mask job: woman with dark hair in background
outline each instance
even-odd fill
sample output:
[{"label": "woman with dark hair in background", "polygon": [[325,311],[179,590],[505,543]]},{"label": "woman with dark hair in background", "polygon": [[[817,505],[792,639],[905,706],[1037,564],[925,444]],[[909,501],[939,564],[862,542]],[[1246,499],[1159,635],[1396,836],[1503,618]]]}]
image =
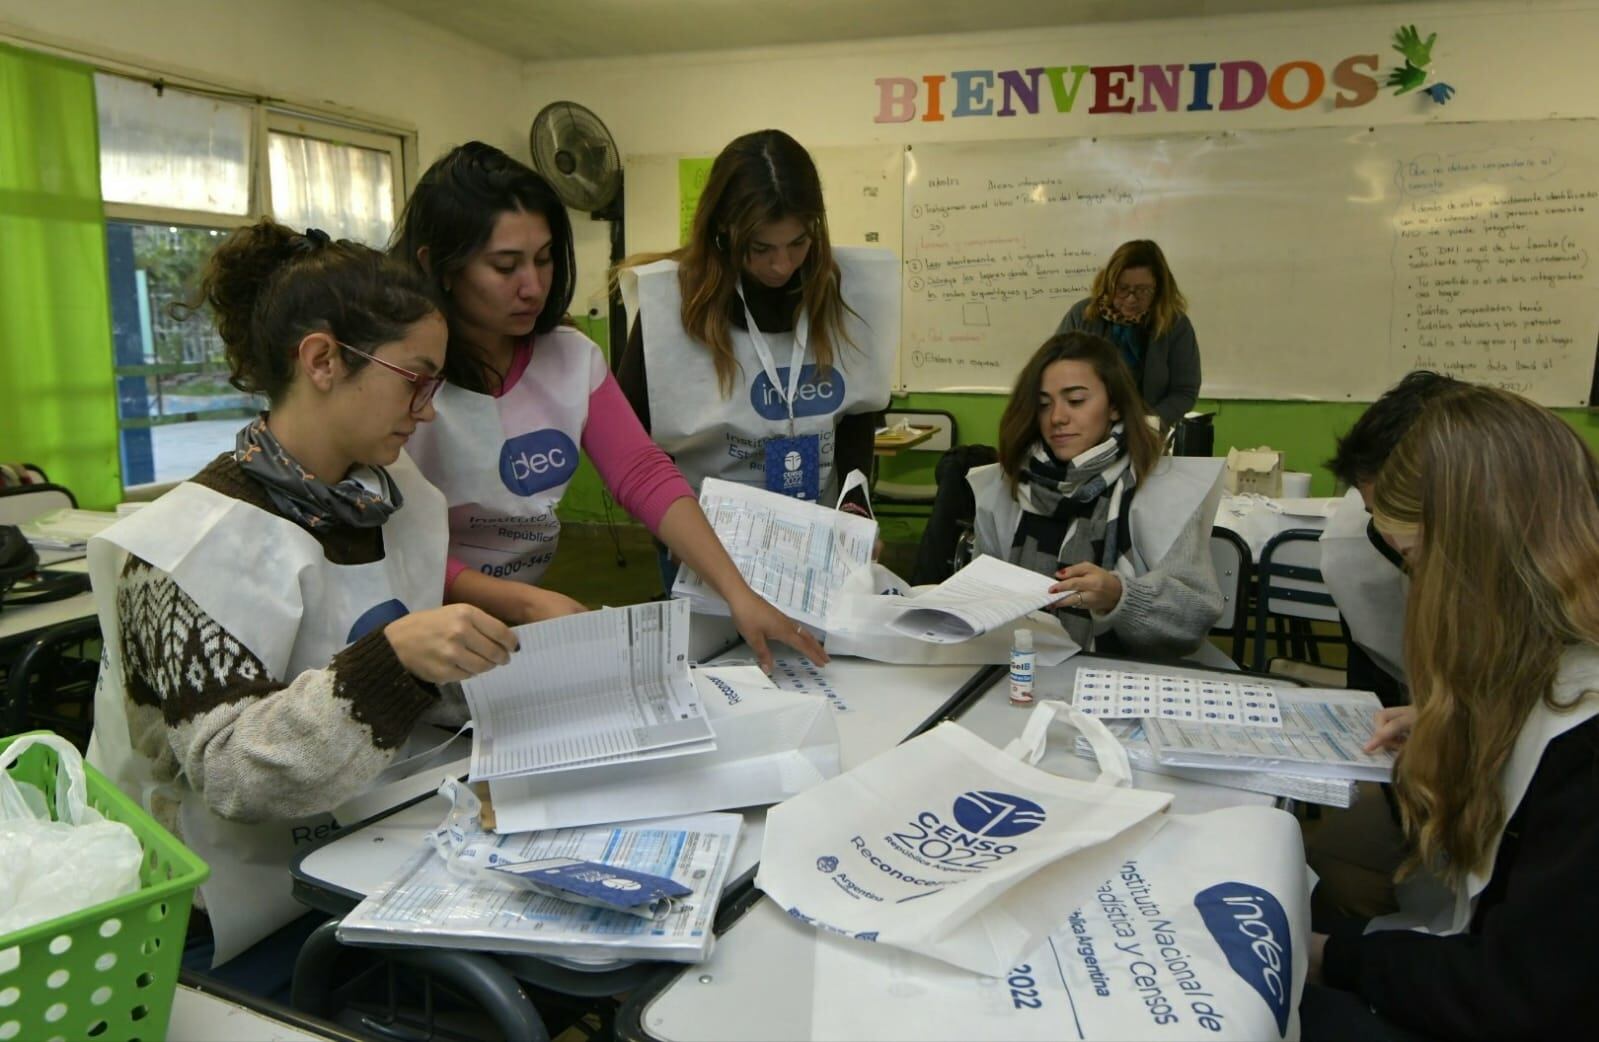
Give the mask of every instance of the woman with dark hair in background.
[{"label": "woman with dark hair in background", "polygon": [[1073,306],[1060,323],[1056,334],[1081,331],[1101,336],[1116,345],[1146,403],[1148,411],[1158,417],[1163,431],[1175,427],[1196,402],[1201,386],[1201,364],[1194,328],[1186,313],[1187,304],[1159,246],[1151,240],[1133,240],[1120,245],[1093,281],[1090,295]]},{"label": "woman with dark hair in background", "polygon": [[720,544],[682,475],[644,433],[595,344],[562,321],[571,302],[575,280],[572,232],[566,210],[548,183],[531,169],[489,145],[473,141],[449,152],[424,172],[401,218],[390,253],[434,282],[449,323],[448,381],[435,402],[439,418],[414,443],[412,452],[422,470],[445,494],[449,504],[450,557],[446,599],[474,604],[510,623],[522,623],[583,610],[578,602],[535,585],[555,555],[561,529],[555,508],[576,470],[581,444],[616,500],[693,567],[729,604],[734,622],[763,665],[770,666],[769,638],[789,643],[819,663],[826,659],[817,642],[749,588]]}]

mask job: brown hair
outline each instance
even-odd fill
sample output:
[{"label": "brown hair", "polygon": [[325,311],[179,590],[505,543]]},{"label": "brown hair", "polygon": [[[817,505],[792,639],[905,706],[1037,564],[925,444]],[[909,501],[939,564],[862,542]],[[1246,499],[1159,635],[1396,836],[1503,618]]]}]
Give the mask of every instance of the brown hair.
[{"label": "brown hair", "polygon": [[[348,240],[334,240],[314,228],[302,234],[267,218],[231,233],[214,252],[204,268],[196,298],[177,310],[190,313],[208,305],[225,347],[233,387],[278,401],[294,380],[299,342],[310,332],[327,332],[343,343],[368,351],[403,337],[412,325],[439,310],[423,277],[368,246]],[[345,352],[342,356],[348,368],[356,370],[368,364],[364,358]]]},{"label": "brown hair", "polygon": [[1106,389],[1112,408],[1119,413],[1134,474],[1141,479],[1149,474],[1162,453],[1161,439],[1148,423],[1146,405],[1116,347],[1106,339],[1079,330],[1051,337],[1038,349],[1019,374],[999,423],[999,462],[1013,493],[1032,447],[1039,439],[1039,397],[1045,370],[1056,361],[1078,360],[1089,364]]},{"label": "brown hair", "polygon": [[1149,269],[1155,279],[1156,287],[1149,309],[1151,335],[1158,338],[1167,334],[1186,311],[1187,304],[1159,246],[1153,240],[1132,240],[1119,246],[1104,267],[1096,274],[1090,291],[1091,307],[1090,318],[1102,308],[1113,308],[1115,287],[1124,271],[1137,268]]},{"label": "brown hair", "polygon": [[820,179],[810,155],[792,136],[771,128],[742,136],[727,145],[715,160],[696,209],[688,244],[674,251],[630,256],[617,267],[626,268],[664,259],[677,260],[682,303],[680,320],[685,331],[710,349],[723,398],[732,394],[736,367],[728,317],[744,262],[757,227],[792,216],[801,221],[812,241],[801,271],[803,296],[800,308],[809,316],[810,342],[820,374],[832,368],[841,343],[852,343],[844,329],[845,305],[841,296],[839,270],[833,258]]},{"label": "brown hair", "polygon": [[1485,387],[1462,386],[1428,405],[1378,476],[1373,494],[1376,524],[1384,533],[1420,535],[1409,564],[1413,583],[1406,607],[1405,658],[1417,720],[1396,764],[1395,787],[1405,829],[1414,849],[1400,876],[1423,865],[1454,885],[1490,865],[1493,839],[1506,822],[1500,778],[1528,714],[1540,700],[1553,710],[1570,708],[1554,702],[1553,686],[1563,651],[1575,643],[1599,644],[1599,465],[1577,434],[1553,413],[1511,393]]}]

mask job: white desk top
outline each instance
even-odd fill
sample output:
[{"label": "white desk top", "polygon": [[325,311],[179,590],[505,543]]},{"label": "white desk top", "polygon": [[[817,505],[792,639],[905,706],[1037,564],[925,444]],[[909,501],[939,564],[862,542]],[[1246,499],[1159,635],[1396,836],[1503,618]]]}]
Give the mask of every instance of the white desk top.
[{"label": "white desk top", "polygon": [[[8,642],[30,636],[56,625],[96,615],[92,592],[85,591],[68,598],[43,604],[27,606],[9,606],[0,611],[0,641]],[[49,571],[87,573],[87,561],[83,557],[47,567]]]},{"label": "white desk top", "polygon": [[[834,715],[840,733],[841,759],[844,770],[899,742],[942,704],[978,670],[973,666],[948,666],[910,668],[852,659],[836,658],[823,674],[849,708]],[[424,845],[426,834],[440,823],[448,811],[448,802],[436,795],[361,828],[355,829],[307,855],[300,865],[301,873],[323,884],[363,896],[376,889]],[[746,825],[729,879],[736,878],[758,861],[764,825],[764,807],[744,811]],[[741,658],[737,651],[723,658],[724,662]]]},{"label": "white desk top", "polygon": [[1252,557],[1258,561],[1266,546],[1277,534],[1292,529],[1325,530],[1331,507],[1339,501],[1335,498],[1317,499],[1275,500],[1256,495],[1242,496],[1223,496],[1214,524],[1232,531],[1243,539],[1250,548]]},{"label": "white desk top", "polygon": [[[752,1042],[763,1039],[803,1039],[809,1035],[814,996],[815,930],[789,919],[773,901],[763,899],[719,939],[708,961],[686,969],[644,1007],[643,1028],[656,1039],[704,1042]],[[1195,813],[1232,806],[1272,804],[1269,796],[1196,783],[1135,771],[1135,784],[1174,793],[1173,812]],[[1001,746],[1018,735],[1030,710],[1011,706],[1002,680],[956,720],[982,737]],[[1079,655],[1054,668],[1040,669],[1034,689],[1042,697],[1062,697],[1069,691],[1078,665],[1139,668],[1130,662]],[[1092,779],[1098,768],[1063,746],[1052,745],[1040,765],[1043,769],[1069,776]],[[1160,666],[1160,671],[1195,676],[1214,675],[1214,670]]]}]

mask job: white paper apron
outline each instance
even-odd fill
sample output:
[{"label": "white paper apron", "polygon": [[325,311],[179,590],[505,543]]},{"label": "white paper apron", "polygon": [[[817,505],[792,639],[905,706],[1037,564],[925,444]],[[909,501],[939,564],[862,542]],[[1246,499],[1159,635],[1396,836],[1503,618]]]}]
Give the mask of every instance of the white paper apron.
[{"label": "white paper apron", "polygon": [[[1162,825],[1170,794],[1124,788],[1132,776],[1125,751],[1101,723],[1058,701],[1040,702],[1017,740],[1003,752],[949,721],[769,810],[757,886],[796,919],[855,940],[900,948],[976,972],[1000,976],[1034,948]],[[1093,784],[1060,777],[1032,767],[1044,752],[1047,728],[1059,712],[1092,742],[1103,772]]]},{"label": "white paper apron", "polygon": [[[766,439],[790,434],[785,386],[773,386],[746,331],[730,328],[737,369],[732,396],[722,397],[710,351],[683,330],[677,262],[661,261],[623,273],[623,291],[642,323],[644,356],[648,370],[652,437],[674,460],[697,493],[704,478],[715,477],[764,488]],[[850,342],[835,346],[833,367],[825,379],[817,379],[814,351],[807,345],[795,395],[793,433],[820,437],[820,502],[831,502],[838,486],[833,466],[835,426],[844,415],[881,410],[887,405],[899,338],[900,264],[890,251],[860,247],[834,247],[844,301],[854,313],[846,312],[844,330]],[[792,333],[767,333],[766,338],[781,385],[791,380]]]},{"label": "white paper apron", "polygon": [[1367,531],[1370,518],[1358,489],[1351,489],[1337,505],[1320,540],[1322,575],[1355,643],[1362,648],[1379,668],[1401,682],[1405,679],[1403,634],[1406,599],[1409,585],[1407,576],[1372,545]]},{"label": "white paper apron", "polygon": [[537,336],[527,368],[517,383],[498,399],[446,384],[435,397],[436,420],[418,427],[407,448],[424,475],[443,492],[449,506],[450,554],[486,575],[536,584],[556,554],[561,529],[555,509],[577,469],[591,393],[602,384],[608,370],[597,345],[575,330],[564,326]]},{"label": "white paper apron", "polygon": [[1552,711],[1541,698],[1533,707],[1521,729],[1499,781],[1504,810],[1502,826],[1485,858],[1486,867],[1468,875],[1463,889],[1453,890],[1428,872],[1418,872],[1395,888],[1400,911],[1370,920],[1365,932],[1402,929],[1447,936],[1468,931],[1478,898],[1487,886],[1503,835],[1503,828],[1518,808],[1540,764],[1545,749],[1555,739],[1599,714],[1599,694],[1586,694],[1599,691],[1599,649],[1586,645],[1569,649],[1563,656],[1554,686],[1554,698],[1560,705],[1576,704],[1567,712]]},{"label": "white paper apron", "polygon": [[305,670],[326,668],[335,653],[363,635],[407,613],[435,608],[441,604],[446,552],[444,501],[404,454],[388,470],[405,501],[383,527],[384,559],[365,565],[332,565],[319,544],[296,523],[189,481],[104,531],[89,543],[90,570],[105,643],[90,761],[148,810],[156,800],[177,801],[181,840],[212,867],[209,880],[200,887],[215,936],[215,964],[223,963],[307,911],[291,897],[289,866],[299,848],[336,830],[331,815],[248,825],[222,819],[207,809],[203,796],[183,781],[161,782],[153,777],[151,760],[132,746],[122,675],[116,588],[126,554],[134,554],[167,574],[197,605],[262,662],[272,678],[287,682]]}]

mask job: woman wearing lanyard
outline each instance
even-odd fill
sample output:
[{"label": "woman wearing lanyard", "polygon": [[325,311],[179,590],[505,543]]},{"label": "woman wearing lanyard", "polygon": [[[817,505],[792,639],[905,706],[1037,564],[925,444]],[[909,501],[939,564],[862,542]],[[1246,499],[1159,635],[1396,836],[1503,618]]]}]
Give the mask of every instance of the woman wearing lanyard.
[{"label": "woman wearing lanyard", "polygon": [[1599,1019],[1591,939],[1599,928],[1599,815],[1599,501],[1599,465],[1580,437],[1560,417],[1513,394],[1485,387],[1463,386],[1430,401],[1379,474],[1372,494],[1375,524],[1404,554],[1412,575],[1405,616],[1404,659],[1413,705],[1380,710],[1375,745],[1400,748],[1393,779],[1410,854],[1397,887],[1399,913],[1365,922],[1320,923],[1311,939],[1301,1021],[1304,1039],[1539,1039],[1563,1037]]},{"label": "woman wearing lanyard", "polygon": [[1000,422],[999,463],[972,470],[967,477],[975,498],[975,550],[1057,577],[1055,612],[1072,639],[1085,649],[1170,657],[1206,652],[1205,639],[1224,606],[1208,545],[1220,495],[1223,460],[1161,456],[1159,438],[1147,423],[1144,404],[1112,343],[1080,332],[1048,339],[1021,372]]},{"label": "woman wearing lanyard", "polygon": [[817,169],[802,145],[780,130],[765,130],[737,138],[717,156],[698,204],[688,245],[666,254],[630,258],[619,273],[623,292],[637,315],[619,371],[619,382],[638,416],[695,487],[708,476],[736,481],[815,502],[830,502],[851,469],[869,473],[877,413],[888,404],[892,363],[898,340],[899,265],[888,250],[831,246]]},{"label": "woman wearing lanyard", "polygon": [[1186,313],[1186,302],[1159,246],[1151,240],[1136,240],[1121,244],[1093,281],[1090,296],[1076,303],[1062,320],[1056,334],[1079,331],[1095,334],[1116,344],[1146,402],[1148,410],[1159,418],[1163,430],[1171,430],[1195,404],[1201,387],[1201,365],[1194,328]]},{"label": "woman wearing lanyard", "polygon": [[768,638],[788,643],[819,663],[826,661],[818,643],[748,587],[713,532],[684,478],[643,432],[594,343],[562,322],[574,292],[575,264],[570,221],[554,190],[532,170],[487,144],[472,142],[452,150],[424,172],[402,216],[390,253],[430,279],[440,295],[451,330],[444,386],[434,403],[439,418],[415,438],[411,451],[423,473],[443,491],[449,504],[450,559],[446,600],[474,604],[507,622],[522,623],[583,610],[575,601],[536,586],[556,552],[561,529],[555,508],[578,466],[580,443],[617,501],[692,566],[728,602],[735,623],[764,666],[771,666]]},{"label": "woman wearing lanyard", "polygon": [[[90,759],[209,863],[212,875],[200,890],[211,933],[211,962],[222,964],[307,912],[290,894],[289,864],[298,849],[334,828],[329,812],[398,768],[404,746],[425,740],[424,720],[456,725],[465,720],[465,704],[434,686],[478,674],[508,660],[516,638],[503,624],[470,605],[441,606],[445,563],[445,504],[401,450],[410,434],[429,421],[445,355],[446,327],[424,283],[373,249],[265,222],[231,234],[210,260],[200,289],[223,338],[234,384],[269,398],[271,410],[239,432],[236,449],[90,542],[89,559],[105,646]],[[236,968],[230,979],[252,990],[273,990],[272,967]],[[278,973],[286,980],[293,945]]]}]

